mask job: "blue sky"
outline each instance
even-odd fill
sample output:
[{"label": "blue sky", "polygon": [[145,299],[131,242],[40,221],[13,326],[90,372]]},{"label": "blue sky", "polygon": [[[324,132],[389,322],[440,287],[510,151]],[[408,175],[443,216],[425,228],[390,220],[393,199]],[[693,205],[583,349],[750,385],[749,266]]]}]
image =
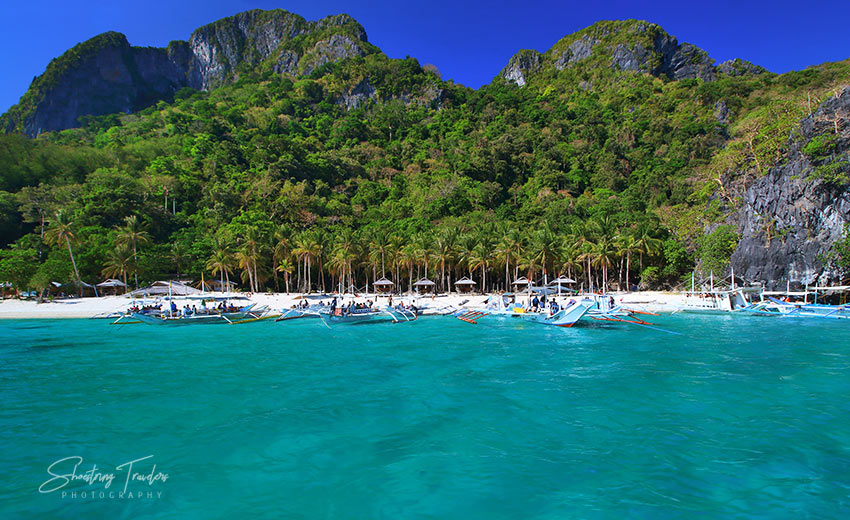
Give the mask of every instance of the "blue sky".
[{"label": "blue sky", "polygon": [[0,66],[5,81],[0,82],[0,113],[19,100],[35,76],[41,74],[49,61],[77,43],[111,29],[126,34],[132,46],[163,46],[173,39],[187,39],[196,27],[251,8],[282,8],[311,19],[346,12],[362,23],[371,41],[391,57],[413,56],[423,64],[434,63],[446,78],[475,88],[489,82],[519,48],[530,48],[545,51],[561,37],[603,19],[641,18],[658,24],[681,41],[688,41],[706,50],[717,63],[739,56],[776,72],[801,69],[811,65],[850,58],[848,31],[850,4],[847,0],[810,0],[806,2],[749,0],[703,2],[663,1],[648,2],[617,0],[547,1],[540,0],[510,1],[497,0],[359,1],[316,0],[308,1],[222,0],[66,1],[31,0],[23,2],[7,2],[0,10],[4,22],[0,37]]}]

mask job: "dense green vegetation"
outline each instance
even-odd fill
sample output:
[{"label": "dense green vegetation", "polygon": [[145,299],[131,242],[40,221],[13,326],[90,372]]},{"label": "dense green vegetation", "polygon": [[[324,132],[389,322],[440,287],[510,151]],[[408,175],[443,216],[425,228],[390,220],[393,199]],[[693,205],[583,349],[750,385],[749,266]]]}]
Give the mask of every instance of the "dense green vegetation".
[{"label": "dense green vegetation", "polygon": [[[588,65],[541,71],[524,89],[498,79],[477,91],[442,81],[434,71],[423,69],[415,59],[393,60],[375,52],[322,66],[303,78],[282,77],[266,66],[240,72],[237,82],[206,92],[182,89],[171,104],[163,102],[135,114],[86,118],[85,127],[45,134],[33,141],[14,135],[0,135],[0,216],[6,249],[0,252],[0,277],[20,288],[44,288],[52,279],[94,281],[106,276],[127,279],[130,285],[176,276],[234,279],[247,290],[361,287],[385,275],[405,288],[421,276],[432,277],[444,291],[460,276],[472,276],[480,288],[505,288],[515,276],[570,275],[585,285],[674,287],[694,268],[723,270],[738,238],[728,225],[703,238],[705,227],[721,220],[725,174],[759,175],[781,158],[788,136],[809,109],[808,98],[825,99],[847,62],[779,76],[768,73],[718,77],[718,81],[672,80]],[[365,81],[375,90],[349,110],[341,100]],[[812,141],[806,153],[826,154],[828,143]],[[730,110],[728,124],[716,116],[720,101]]]}]

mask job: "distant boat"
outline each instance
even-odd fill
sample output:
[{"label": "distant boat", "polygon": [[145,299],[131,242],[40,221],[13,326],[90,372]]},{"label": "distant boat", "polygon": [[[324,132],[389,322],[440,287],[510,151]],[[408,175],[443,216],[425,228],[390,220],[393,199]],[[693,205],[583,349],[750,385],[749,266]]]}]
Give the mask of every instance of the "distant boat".
[{"label": "distant boat", "polygon": [[496,300],[489,304],[484,311],[474,311],[464,310],[454,314],[457,318],[470,323],[475,323],[486,316],[515,318],[530,322],[563,327],[571,327],[583,317],[594,304],[593,300],[586,298],[578,300],[572,299],[562,305],[555,303],[555,307],[543,308],[538,311],[532,311],[512,302],[506,301],[506,296],[498,296]]},{"label": "distant boat", "polygon": [[771,297],[765,301],[757,303],[743,310],[746,312],[757,315],[787,317],[834,319],[850,319],[850,304],[838,305],[831,305],[797,302],[786,302]]},{"label": "distant boat", "polygon": [[264,320],[275,316],[267,314],[268,307],[257,307],[253,303],[247,306],[239,308],[230,312],[221,312],[214,309],[188,314],[167,312],[158,314],[140,313],[133,313],[132,317],[142,323],[154,325],[182,325],[205,324],[236,324]]},{"label": "distant boat", "polygon": [[744,287],[743,288],[727,289],[694,290],[685,292],[682,304],[676,311],[703,313],[723,313],[742,310],[752,305],[755,298],[761,299],[762,287]]},{"label": "distant boat", "polygon": [[397,323],[413,321],[418,318],[416,311],[408,308],[392,307],[370,307],[366,306],[358,308],[353,306],[337,307],[333,309],[328,305],[313,305],[308,307],[285,310],[276,321],[283,321],[302,318],[320,318],[325,325],[360,324],[375,322],[390,322]]}]

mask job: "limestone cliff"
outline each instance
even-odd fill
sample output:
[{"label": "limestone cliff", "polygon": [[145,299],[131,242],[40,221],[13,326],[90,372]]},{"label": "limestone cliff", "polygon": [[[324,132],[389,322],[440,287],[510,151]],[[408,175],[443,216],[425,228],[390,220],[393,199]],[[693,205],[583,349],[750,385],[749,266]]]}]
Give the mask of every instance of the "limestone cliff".
[{"label": "limestone cliff", "polygon": [[348,15],[331,16],[317,21],[308,21],[297,15],[281,10],[266,11],[253,10],[217,21],[194,31],[188,41],[174,41],[166,48],[132,47],[123,34],[110,32],[99,35],[74,47],[50,63],[44,73],[34,79],[26,94],[0,120],[0,128],[6,131],[18,131],[32,137],[44,132],[77,127],[81,116],[135,111],[164,99],[169,100],[176,91],[184,87],[206,90],[231,82],[239,73],[266,64],[278,73],[299,76],[308,74],[327,63],[379,51],[368,42],[364,29]]},{"label": "limestone cliff", "polygon": [[[850,152],[850,87],[822,104],[812,116],[802,121],[798,133],[793,137],[785,161],[752,184],[746,189],[742,206],[732,221],[738,225],[742,238],[731,259],[736,271],[749,280],[762,281],[772,288],[785,287],[786,282],[802,284],[824,282],[836,276],[824,266],[823,259],[833,242],[841,237],[844,226],[850,223]],[[828,147],[812,146],[813,141],[830,143]],[[828,178],[819,172],[832,172]]]},{"label": "limestone cliff", "polygon": [[499,76],[505,80],[523,86],[536,73],[550,68],[556,70],[582,66],[602,68],[607,67],[620,71],[642,72],[674,79],[699,78],[705,81],[713,81],[716,76],[716,69],[706,52],[689,43],[680,43],[657,25],[637,20],[603,21],[563,38],[544,54],[534,51],[524,50],[512,57]]}]

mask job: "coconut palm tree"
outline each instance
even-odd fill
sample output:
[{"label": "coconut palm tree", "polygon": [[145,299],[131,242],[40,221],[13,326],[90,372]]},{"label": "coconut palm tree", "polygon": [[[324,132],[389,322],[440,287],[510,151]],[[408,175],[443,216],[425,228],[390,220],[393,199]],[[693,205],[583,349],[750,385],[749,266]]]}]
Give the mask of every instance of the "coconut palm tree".
[{"label": "coconut palm tree", "polygon": [[[137,249],[138,245],[146,243],[150,240],[150,235],[145,229],[144,224],[140,222],[136,215],[132,215],[125,218],[125,222],[124,226],[117,228],[116,243],[119,245],[124,245],[132,248],[133,256],[133,260],[138,266]],[[134,280],[135,288],[138,288],[138,278],[137,273],[134,273]]]},{"label": "coconut palm tree", "polygon": [[222,292],[230,285],[229,275],[232,271],[235,260],[231,252],[223,244],[219,243],[214,249],[211,256],[206,262],[206,268],[214,275],[218,274],[220,277],[221,288]]},{"label": "coconut palm tree", "polygon": [[407,265],[409,277],[409,283],[408,292],[412,294],[413,288],[413,268],[418,256],[418,246],[412,241],[404,245],[400,254],[400,260]]},{"label": "coconut palm tree", "polygon": [[631,255],[639,251],[638,243],[634,236],[634,235],[627,233],[620,236],[617,243],[618,249],[618,254],[625,258],[625,271],[626,291],[630,290],[630,263]]},{"label": "coconut palm tree", "polygon": [[108,278],[121,277],[124,284],[126,286],[128,272],[134,270],[132,251],[125,246],[120,246],[108,253],[107,262],[101,273]]},{"label": "coconut palm tree", "polygon": [[544,279],[544,284],[548,284],[548,278],[547,267],[555,262],[560,248],[557,237],[549,226],[547,225],[539,229],[532,235],[530,245],[530,252],[543,269]]},{"label": "coconut palm tree", "polygon": [[304,277],[300,278],[301,273],[299,268],[299,278],[301,281],[301,292],[309,293],[311,289],[311,282],[312,278],[311,273],[312,262],[316,259],[317,254],[320,252],[321,246],[317,243],[315,234],[307,231],[303,231],[297,235],[294,242],[293,254],[303,263],[304,273]]},{"label": "coconut palm tree", "polygon": [[[281,225],[274,231],[272,247],[272,270],[274,274],[275,290],[279,292],[279,284],[277,272],[285,272],[278,269],[280,262],[289,259],[292,253],[291,232],[290,228],[285,225]],[[287,285],[287,293],[290,291]]]},{"label": "coconut palm tree", "polygon": [[350,287],[354,285],[352,269],[352,264],[358,259],[359,253],[359,245],[358,238],[355,232],[349,228],[344,228],[337,236],[334,243],[331,255],[331,260],[340,270],[340,282],[343,287],[343,293]]},{"label": "coconut palm tree", "polygon": [[571,247],[578,251],[577,259],[585,263],[587,270],[586,270],[588,290],[592,292],[592,282],[591,263],[594,257],[593,251],[595,236],[594,227],[589,221],[575,224],[571,228],[570,238],[572,243]]},{"label": "coconut palm tree", "polygon": [[184,245],[179,242],[173,242],[171,246],[169,254],[170,259],[176,268],[177,276],[179,278],[182,272],[182,268],[188,260],[188,254]]},{"label": "coconut palm tree", "polygon": [[476,267],[476,259],[475,250],[478,243],[478,237],[472,233],[467,233],[459,237],[457,248],[457,255],[459,267],[466,267],[470,280],[472,277],[472,272]]},{"label": "coconut palm tree", "polygon": [[607,277],[608,269],[616,264],[616,260],[618,255],[618,249],[615,241],[609,235],[602,235],[597,240],[592,248],[593,262],[597,267],[601,267],[602,271],[602,290],[604,293],[607,289]]},{"label": "coconut palm tree", "polygon": [[457,228],[451,227],[440,230],[434,242],[434,253],[435,259],[440,266],[441,271],[440,286],[443,291],[446,287],[446,267],[454,259],[457,242],[459,235]]},{"label": "coconut palm tree", "polygon": [[80,285],[81,281],[71,246],[72,242],[76,241],[76,237],[73,230],[73,221],[61,210],[56,214],[45,235],[45,239],[49,243],[57,246],[64,242],[67,246],[73,267],[76,280]]},{"label": "coconut palm tree", "polygon": [[471,253],[469,260],[472,264],[471,268],[481,268],[481,288],[483,293],[486,293],[487,288],[486,281],[486,272],[493,259],[493,249],[495,244],[491,234],[485,233],[480,236]]},{"label": "coconut palm tree", "polygon": [[643,267],[643,256],[646,255],[650,256],[661,253],[663,243],[661,240],[655,237],[652,230],[648,224],[640,224],[634,234],[637,249],[639,254],[640,268],[642,271]]},{"label": "coconut palm tree", "polygon": [[385,279],[385,259],[390,247],[390,235],[386,228],[379,228],[372,232],[369,240],[370,258],[375,257],[375,264],[378,264],[377,260],[380,259],[381,273],[381,277]]},{"label": "coconut palm tree", "polygon": [[290,291],[289,275],[294,271],[294,265],[289,257],[285,257],[278,260],[276,267],[276,271],[284,273],[285,282],[285,286],[287,295]]}]

